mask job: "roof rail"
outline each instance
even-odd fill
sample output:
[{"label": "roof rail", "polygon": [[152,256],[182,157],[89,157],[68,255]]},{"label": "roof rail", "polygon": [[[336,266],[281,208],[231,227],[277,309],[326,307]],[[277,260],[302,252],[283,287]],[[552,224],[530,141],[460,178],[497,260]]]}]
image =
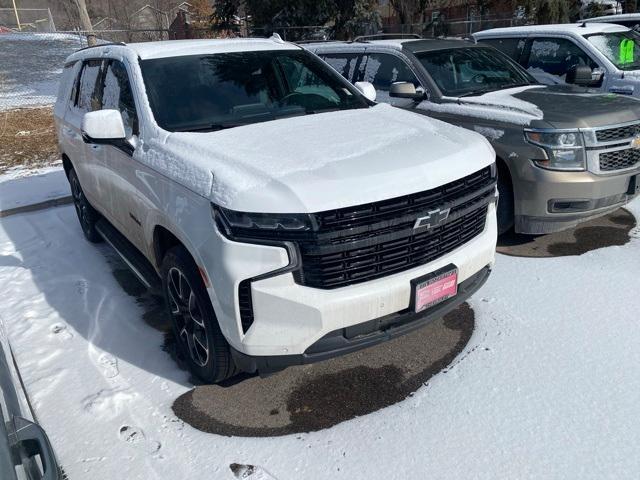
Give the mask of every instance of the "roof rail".
[{"label": "roof rail", "polygon": [[81,51],[93,48],[107,46],[126,46],[126,42],[108,42],[106,43],[102,43],[94,45],[81,48],[76,51]]},{"label": "roof rail", "polygon": [[307,39],[309,40],[304,40],[296,41],[293,43],[300,44],[321,43],[349,43],[351,42],[340,40],[329,39],[321,40],[311,40]]},{"label": "roof rail", "polygon": [[408,33],[410,34],[403,34],[390,33],[386,34],[379,34],[359,36],[352,41],[357,42],[365,42],[370,40],[383,39],[422,39],[423,37],[418,34]]}]

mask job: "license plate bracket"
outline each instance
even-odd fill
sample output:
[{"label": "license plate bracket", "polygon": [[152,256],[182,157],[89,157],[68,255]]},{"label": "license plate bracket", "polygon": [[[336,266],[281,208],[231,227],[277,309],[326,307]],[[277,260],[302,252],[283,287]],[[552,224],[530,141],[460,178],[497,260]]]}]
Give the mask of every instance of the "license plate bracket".
[{"label": "license plate bracket", "polygon": [[458,269],[454,264],[450,264],[438,270],[421,277],[411,280],[411,293],[410,310],[417,313],[434,306],[457,295],[458,285]]}]

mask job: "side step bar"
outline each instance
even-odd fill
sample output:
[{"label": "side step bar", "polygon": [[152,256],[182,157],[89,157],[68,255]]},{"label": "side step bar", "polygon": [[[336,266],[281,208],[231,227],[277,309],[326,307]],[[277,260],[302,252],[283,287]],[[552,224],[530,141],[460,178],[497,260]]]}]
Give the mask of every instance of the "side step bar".
[{"label": "side step bar", "polygon": [[161,293],[162,289],[161,285],[161,281],[155,269],[139,250],[109,222],[102,217],[96,224],[96,229],[103,238],[118,254],[129,268],[145,287],[155,293]]}]

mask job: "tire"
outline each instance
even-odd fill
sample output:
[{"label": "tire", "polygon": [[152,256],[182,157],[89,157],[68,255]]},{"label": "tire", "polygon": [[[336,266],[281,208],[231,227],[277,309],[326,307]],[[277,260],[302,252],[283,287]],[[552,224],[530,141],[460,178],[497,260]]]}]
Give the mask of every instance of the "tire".
[{"label": "tire", "polygon": [[503,235],[513,228],[514,224],[514,197],[511,183],[506,175],[500,172],[498,178],[498,185],[499,199],[497,211],[498,235]]},{"label": "tire", "polygon": [[206,383],[218,383],[235,375],[237,371],[231,355],[229,345],[221,331],[209,297],[197,267],[187,250],[180,245],[169,250],[164,257],[161,269],[163,291],[167,308],[172,320],[172,326],[178,348],[186,360],[190,370],[195,376]]},{"label": "tire", "polygon": [[92,243],[99,243],[103,240],[101,236],[97,231],[95,226],[100,217],[99,213],[91,206],[85,196],[76,173],[74,169],[69,169],[68,178],[70,185],[75,209],[83,232],[86,239]]}]

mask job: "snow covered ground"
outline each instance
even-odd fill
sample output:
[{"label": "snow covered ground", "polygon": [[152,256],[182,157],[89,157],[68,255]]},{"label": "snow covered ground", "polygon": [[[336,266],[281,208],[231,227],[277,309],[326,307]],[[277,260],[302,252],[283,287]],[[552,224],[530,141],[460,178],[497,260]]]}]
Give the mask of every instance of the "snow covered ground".
[{"label": "snow covered ground", "polygon": [[53,166],[32,169],[19,166],[8,169],[5,173],[0,174],[0,213],[23,207],[53,200],[65,198],[71,195],[68,182],[60,161]]},{"label": "snow covered ground", "polygon": [[57,93],[58,82],[66,57],[78,49],[84,46],[82,37],[69,34],[57,34],[24,32],[26,33],[8,33],[0,34],[0,50],[2,57],[0,64],[0,111],[21,107],[54,104]]},{"label": "snow covered ground", "polygon": [[[411,397],[390,407],[319,432],[273,438],[232,438],[198,432],[175,417],[170,407],[176,397],[192,388],[185,373],[162,351],[163,335],[143,321],[144,307],[122,289],[113,275],[114,255],[106,245],[91,245],[84,240],[72,206],[67,206],[0,219],[0,316],[6,327],[37,416],[48,433],[69,479],[116,479],[186,478],[198,474],[217,479],[386,479],[533,478],[628,479],[640,477],[640,298],[640,229],[632,230],[633,239],[626,246],[596,250],[578,257],[531,259],[500,256],[489,282],[470,301],[476,315],[476,329],[466,349],[447,370],[437,375]],[[640,200],[629,207],[640,218]]]}]

